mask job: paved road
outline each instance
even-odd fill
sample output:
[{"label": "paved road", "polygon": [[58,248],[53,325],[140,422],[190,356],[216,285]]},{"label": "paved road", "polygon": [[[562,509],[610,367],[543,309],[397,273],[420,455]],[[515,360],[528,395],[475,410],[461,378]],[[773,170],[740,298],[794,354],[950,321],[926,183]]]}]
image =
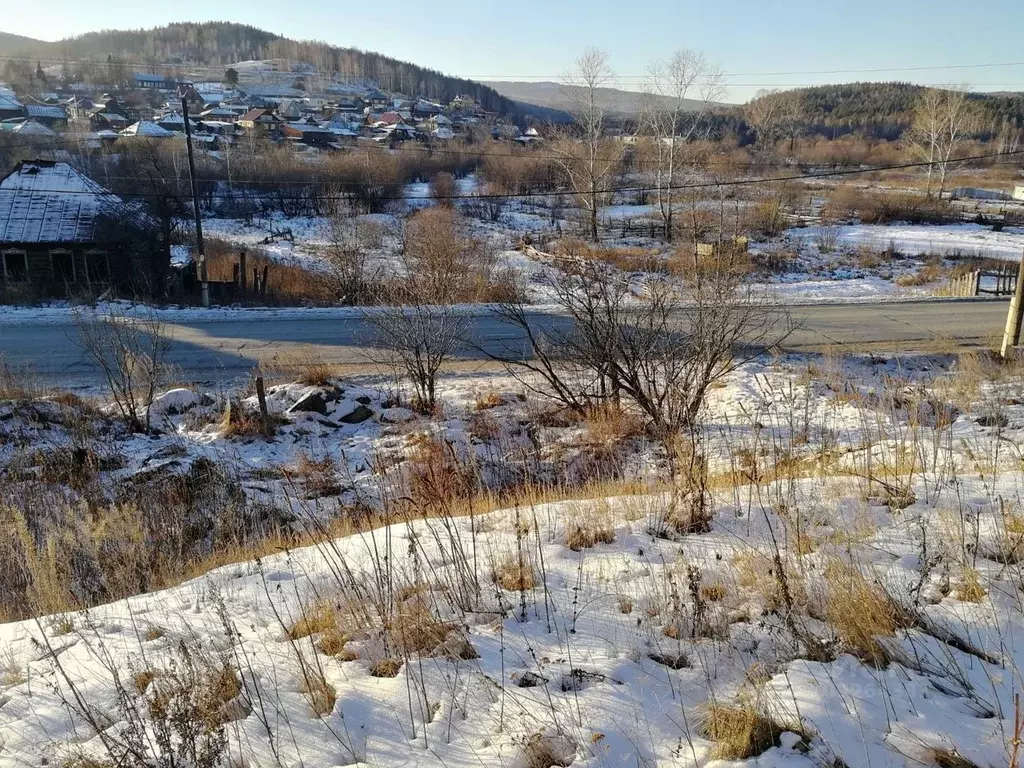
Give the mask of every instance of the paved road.
[{"label": "paved road", "polygon": [[[213,383],[242,379],[258,361],[286,366],[314,356],[336,365],[366,365],[373,360],[365,345],[370,333],[364,321],[353,319],[255,319],[181,323],[169,326],[174,339],[168,360],[180,371],[182,380]],[[813,349],[830,345],[895,350],[921,350],[995,345],[1005,321],[1006,301],[978,300],[939,300],[923,302],[812,305],[787,308],[798,327],[785,345],[792,349]],[[50,384],[75,389],[98,385],[98,372],[79,347],[73,322],[63,325],[0,325],[0,353],[12,365],[31,369]],[[492,315],[481,315],[471,319],[475,342],[494,352],[521,346],[520,333]],[[536,314],[531,320],[539,324],[564,322],[558,317]],[[461,357],[467,361],[482,359],[479,350],[464,350]]]}]

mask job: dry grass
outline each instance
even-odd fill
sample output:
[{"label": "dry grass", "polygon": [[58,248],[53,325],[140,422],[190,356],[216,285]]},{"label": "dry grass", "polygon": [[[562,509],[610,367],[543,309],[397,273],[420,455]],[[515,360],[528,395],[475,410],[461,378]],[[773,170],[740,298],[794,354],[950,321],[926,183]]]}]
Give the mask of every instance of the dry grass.
[{"label": "dry grass", "polygon": [[222,435],[227,438],[248,439],[257,437],[268,438],[272,437],[277,427],[287,422],[284,418],[278,414],[270,413],[265,424],[260,413],[240,403],[233,403],[229,401],[221,420],[221,427]]},{"label": "dry grass", "polygon": [[565,545],[573,551],[592,548],[600,543],[609,544],[615,542],[615,527],[612,506],[605,501],[594,504],[573,504],[567,517],[565,537]]},{"label": "dry grass", "polygon": [[133,685],[138,694],[144,694],[154,680],[159,676],[157,671],[152,669],[147,669],[134,673],[132,676]]},{"label": "dry grass", "polygon": [[901,617],[900,611],[881,587],[868,581],[860,571],[846,563],[835,560],[826,565],[824,575],[825,583],[824,610],[825,618],[837,633],[848,651],[877,666],[886,666],[890,660],[889,652],[878,638],[894,636]]},{"label": "dry grass", "polygon": [[982,584],[980,575],[976,568],[964,568],[960,584],[955,593],[956,598],[965,602],[979,603],[983,601],[987,594]]},{"label": "dry grass", "polygon": [[752,705],[731,706],[714,704],[705,708],[700,721],[700,727],[704,735],[715,743],[710,756],[710,760],[743,760],[758,756],[777,745],[780,735],[787,730],[758,712]]},{"label": "dry grass", "polygon": [[338,606],[333,603],[321,601],[306,609],[303,616],[288,630],[289,637],[292,641],[315,636],[317,648],[326,655],[338,657],[345,661],[354,659],[355,655],[347,651],[345,647],[351,636],[341,628],[344,623]]},{"label": "dry grass", "polygon": [[768,610],[778,610],[785,607],[785,596],[782,584],[784,580],[794,607],[799,608],[807,605],[807,595],[805,582],[799,571],[787,560],[783,564],[783,572],[780,576],[774,559],[760,552],[750,551],[735,555],[731,561],[735,571],[738,586],[760,597]]},{"label": "dry grass", "polygon": [[482,411],[502,406],[507,403],[506,399],[500,392],[494,391],[480,394],[476,397],[473,406],[473,410],[478,411]]},{"label": "dry grass", "polygon": [[[248,276],[247,281],[250,291],[252,286],[252,270],[256,268],[262,278],[263,268],[268,267],[268,286],[265,298],[252,294],[247,298],[254,302],[291,305],[298,304],[333,304],[337,299],[323,273],[305,269],[297,265],[280,263],[257,251],[250,250],[247,255]],[[238,261],[238,254],[230,244],[207,239],[206,244],[208,274],[210,280],[231,282],[234,266]]]},{"label": "dry grass", "polygon": [[609,406],[591,409],[586,415],[583,422],[586,430],[584,440],[591,445],[615,445],[624,440],[643,436],[645,432],[643,422],[638,416],[619,407]]},{"label": "dry grass", "polygon": [[293,466],[285,470],[286,477],[300,482],[306,499],[319,498],[337,495],[342,491],[338,481],[338,468],[332,457],[326,455],[321,458],[316,459],[304,451],[299,451]]},{"label": "dry grass", "polygon": [[526,768],[566,768],[574,763],[576,756],[576,748],[568,738],[562,735],[546,735],[535,733],[528,738],[523,745],[521,754],[522,758],[521,764]]},{"label": "dry grass", "polygon": [[948,275],[948,271],[940,265],[936,264],[928,264],[923,266],[911,275],[901,275],[895,279],[896,284],[902,287],[917,287],[935,283],[943,279]]},{"label": "dry grass", "polygon": [[333,712],[337,698],[336,689],[328,683],[321,669],[304,661],[300,661],[303,666],[301,690],[311,708],[316,715],[322,717]]},{"label": "dry grass", "polygon": [[494,581],[507,591],[530,591],[536,586],[536,578],[535,573],[531,565],[525,561],[521,564],[514,555],[509,555],[494,566],[492,577]]},{"label": "dry grass", "polygon": [[403,665],[403,660],[395,658],[385,658],[371,664],[368,671],[371,677],[386,678],[392,678],[397,676]]}]

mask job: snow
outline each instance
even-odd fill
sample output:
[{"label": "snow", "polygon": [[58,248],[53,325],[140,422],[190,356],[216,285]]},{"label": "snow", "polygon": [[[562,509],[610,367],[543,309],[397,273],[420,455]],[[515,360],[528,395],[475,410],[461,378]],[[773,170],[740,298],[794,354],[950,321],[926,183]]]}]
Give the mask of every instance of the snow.
[{"label": "snow", "polygon": [[[882,225],[841,225],[838,235],[839,246],[851,248],[863,246],[881,251],[891,247],[898,252],[909,255],[974,256],[997,259],[1019,260],[1024,249],[1024,229],[1008,227],[1001,232],[994,231],[992,227],[978,224],[920,225],[899,224]],[[787,234],[791,239],[808,241],[816,238],[819,230],[815,227],[790,229]]]},{"label": "snow", "polygon": [[[228,661],[241,672],[241,697],[231,708],[226,733],[233,764],[255,766],[533,766],[529,745],[543,742],[575,765],[705,766],[715,746],[700,726],[707,705],[750,704],[788,730],[763,755],[729,765],[798,768],[841,764],[854,768],[889,768],[936,763],[934,750],[953,752],[979,766],[1007,765],[1023,656],[1020,565],[998,563],[984,555],[992,531],[1024,489],[1018,458],[999,454],[997,446],[1024,440],[1024,405],[1012,398],[1020,379],[982,394],[979,408],[999,407],[1010,425],[997,431],[977,424],[978,412],[965,412],[937,431],[871,404],[833,396],[828,381],[838,371],[855,390],[867,393],[899,374],[912,386],[942,373],[941,358],[755,361],[712,392],[707,421],[722,433],[716,448],[796,451],[803,457],[823,456],[834,445],[842,462],[864,461],[874,439],[880,457],[897,455],[911,428],[922,431],[923,466],[911,482],[918,499],[901,510],[872,500],[854,462],[850,476],[824,475],[724,488],[716,493],[709,532],[659,536],[671,497],[656,492],[547,503],[454,518],[419,518],[227,566],[175,587],[71,614],[1,625],[0,742],[10,765],[60,765],[74,755],[104,757],[103,738],[129,733],[129,712],[148,720],[146,703],[184,656]],[[851,562],[918,620],[881,639],[890,659],[881,665],[857,658],[821,617],[828,567]],[[373,677],[370,666],[396,652],[376,610],[394,621],[426,611],[451,624],[443,640],[412,653],[394,677]],[[289,638],[288,631],[319,602],[340,606],[347,655],[326,655],[313,637]],[[785,608],[772,604],[774,541],[805,606],[794,615],[802,631],[820,638],[824,652],[814,659],[787,625]],[[606,520],[615,540],[577,551],[566,546],[569,528],[587,520]],[[298,428],[280,446],[257,442],[222,448],[262,467],[282,458]],[[324,715],[314,713],[302,691],[312,667],[338,694]],[[495,570],[521,559],[534,572],[535,588],[506,590],[491,579]],[[979,603],[961,601],[955,590],[964,556],[989,592]],[[386,429],[373,420],[343,432],[365,460]],[[290,383],[267,393],[274,411],[300,399],[311,388]],[[458,408],[495,380],[466,380],[445,408]],[[202,407],[180,389],[162,396],[161,407]],[[789,543],[794,519],[813,546],[798,555]],[[694,596],[713,584],[722,590],[698,612]],[[345,390],[342,408],[376,393],[355,387]],[[96,734],[80,711],[81,701],[106,730]],[[318,432],[307,440],[324,439],[312,414],[296,427]],[[151,670],[159,675],[138,692],[133,681]],[[347,443],[325,443],[333,455],[348,456]],[[743,561],[762,568],[746,579],[739,569]],[[394,408],[380,410],[400,421],[409,415]]]}]

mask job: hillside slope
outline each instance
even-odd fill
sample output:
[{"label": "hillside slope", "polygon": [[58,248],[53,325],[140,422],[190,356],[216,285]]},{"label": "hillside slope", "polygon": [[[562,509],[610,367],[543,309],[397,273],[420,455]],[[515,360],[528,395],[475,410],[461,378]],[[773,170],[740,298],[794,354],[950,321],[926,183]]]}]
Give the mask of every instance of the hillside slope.
[{"label": "hillside slope", "polygon": [[0,31],[0,55],[6,55],[10,53],[49,45],[49,44],[42,41],[31,38]]},{"label": "hillside slope", "polygon": [[[800,98],[805,132],[833,136],[856,132],[888,139],[898,139],[911,123],[914,106],[926,86],[903,82],[888,82],[880,83],[858,82],[810,87],[787,92]],[[970,98],[983,108],[986,118],[978,130],[996,132],[1005,123],[1018,129],[1024,126],[1024,93],[972,93]],[[781,94],[775,93],[765,98],[774,98]]]},{"label": "hillside slope", "polygon": [[[569,110],[574,105],[563,84],[548,81],[536,82],[508,81],[486,81],[488,85],[504,96],[517,101],[563,111]],[[602,107],[610,112],[621,114],[634,114],[640,110],[644,95],[638,92],[611,88],[599,88],[597,92],[597,100]],[[696,110],[701,108],[702,103],[697,100],[686,100],[685,109]],[[661,99],[667,107],[669,100]]]}]

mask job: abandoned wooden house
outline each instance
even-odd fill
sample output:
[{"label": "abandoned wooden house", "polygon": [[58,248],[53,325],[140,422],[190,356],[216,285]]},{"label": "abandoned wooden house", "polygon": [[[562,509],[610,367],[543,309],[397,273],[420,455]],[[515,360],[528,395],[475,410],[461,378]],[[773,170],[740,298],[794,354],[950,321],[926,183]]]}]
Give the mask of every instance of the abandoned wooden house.
[{"label": "abandoned wooden house", "polygon": [[166,272],[164,252],[157,227],[141,207],[124,201],[64,162],[35,160],[19,163],[10,174],[0,180],[0,294],[29,298],[86,293],[97,294],[112,288],[119,292],[150,293],[154,284]]}]

